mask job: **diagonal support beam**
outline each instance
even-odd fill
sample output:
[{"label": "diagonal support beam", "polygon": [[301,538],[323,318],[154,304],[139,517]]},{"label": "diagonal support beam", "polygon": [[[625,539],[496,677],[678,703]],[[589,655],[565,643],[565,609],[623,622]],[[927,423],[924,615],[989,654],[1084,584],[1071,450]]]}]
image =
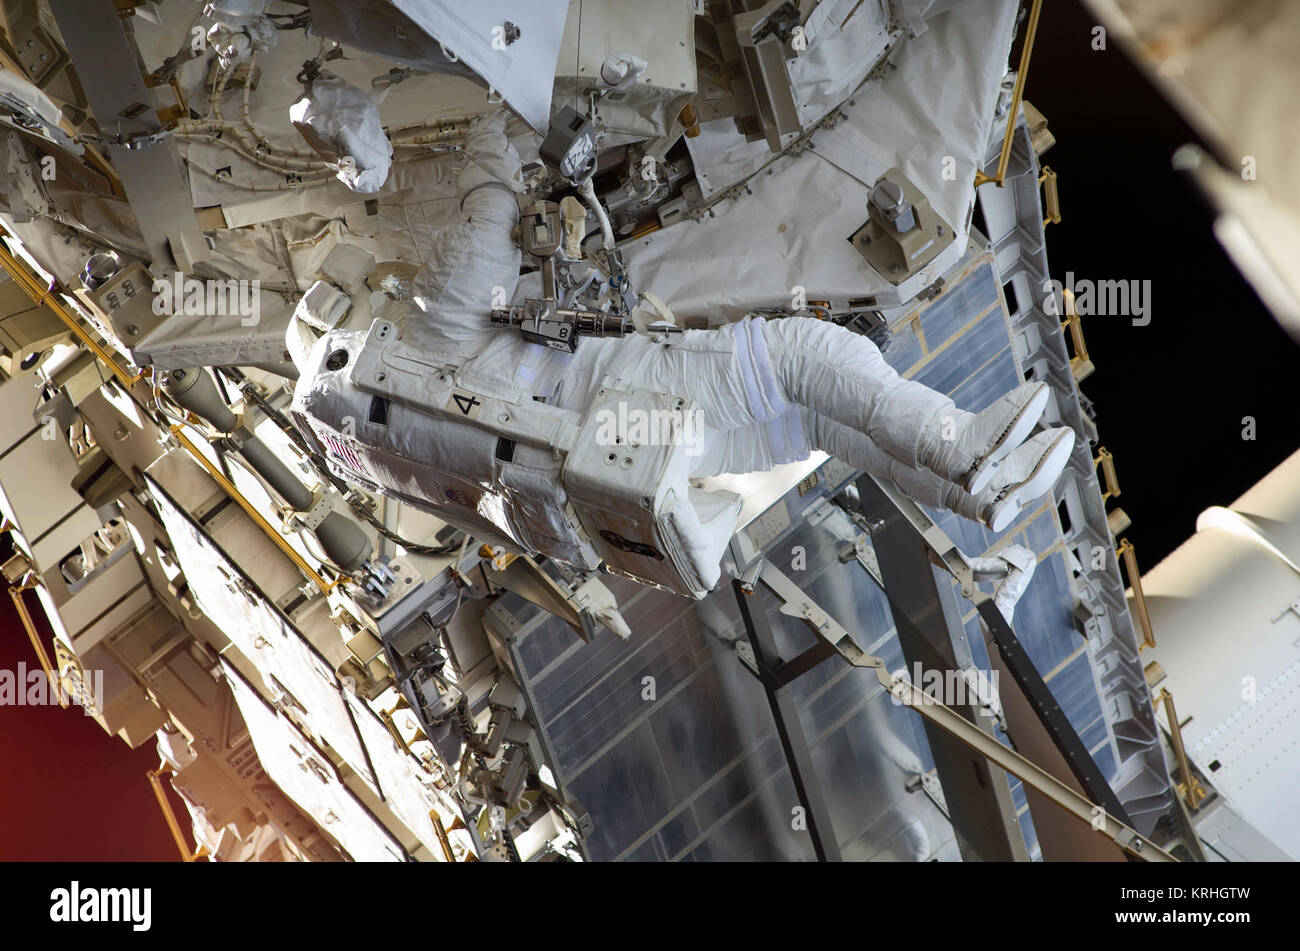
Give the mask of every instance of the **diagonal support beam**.
[{"label": "diagonal support beam", "polygon": [[[970,569],[960,552],[924,514],[907,508],[873,480],[865,476],[857,481],[865,516],[872,522],[872,543],[907,666],[941,674],[973,668],[973,660],[956,594],[950,581],[934,569],[931,553],[939,546],[944,557],[937,561],[951,571]],[[961,739],[927,721],[924,727],[962,857],[968,861],[1028,861],[1029,856],[1007,776]],[[976,731],[996,742],[993,720],[982,715],[976,698],[968,692],[963,702],[955,706],[956,713]]]},{"label": "diagonal support beam", "polygon": [[[145,83],[136,46],[112,0],[47,0],[102,134],[128,140],[131,135],[155,133],[160,127],[152,92]],[[192,206],[191,197],[174,144],[166,138],[143,148],[132,149],[123,144],[109,143],[105,149],[123,186],[148,250],[157,276],[174,267],[188,272],[194,261],[207,257],[207,248]]]},{"label": "diagonal support beam", "polygon": [[1029,700],[1038,719],[1048,733],[1086,795],[1113,816],[1126,824],[1131,824],[1131,818],[1065,715],[1011,627],[991,599],[984,598],[976,605],[980,615],[991,634],[1010,674]]},{"label": "diagonal support beam", "polygon": [[829,812],[799,717],[794,698],[787,683],[779,684],[774,672],[782,667],[769,621],[756,594],[748,596],[739,580],[733,580],[732,584],[760,673],[760,679],[764,688],[797,795],[806,812],[807,826],[817,859],[824,862],[842,860]]},{"label": "diagonal support beam", "polygon": [[[783,612],[803,618],[811,629],[852,666],[874,671],[879,683],[898,700],[912,708],[929,723],[960,741],[998,768],[1018,777],[1028,786],[1047,797],[1068,814],[1135,857],[1146,861],[1173,862],[1173,857],[1081,793],[1006,746],[949,707],[939,702],[906,679],[892,676],[881,658],[867,653],[856,644],[846,630],[805,597],[795,605],[789,599],[798,589],[791,580],[769,564],[765,564],[761,576],[763,583],[792,610]],[[906,628],[915,631],[914,621],[900,610],[895,616],[901,635]],[[976,606],[991,600],[980,591],[975,596]],[[738,581],[733,583],[739,597],[744,597]],[[742,599],[742,615],[747,617],[745,603]]]}]

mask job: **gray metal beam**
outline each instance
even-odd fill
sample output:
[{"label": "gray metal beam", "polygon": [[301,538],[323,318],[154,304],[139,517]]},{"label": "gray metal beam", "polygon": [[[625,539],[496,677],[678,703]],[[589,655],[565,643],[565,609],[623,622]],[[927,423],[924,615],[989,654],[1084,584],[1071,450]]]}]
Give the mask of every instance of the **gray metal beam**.
[{"label": "gray metal beam", "polygon": [[1128,825],[1133,825],[1127,812],[1081,740],[1012,629],[991,599],[978,604],[980,616],[992,637],[1009,673],[1031,703],[1034,712],[1086,795],[1113,816]]},{"label": "gray metal beam", "polygon": [[[1135,857],[1151,861],[1174,861],[1173,857],[1086,798],[1075,785],[1071,785],[1031,761],[932,696],[906,678],[889,673],[883,660],[860,649],[848,632],[769,561],[761,566],[760,580],[782,603],[781,613],[800,619],[820,638],[833,645],[837,653],[853,667],[873,670],[880,684],[899,701],[909,706],[927,722],[953,737],[1006,772],[1019,777],[1026,785],[1052,802],[1066,815]],[[895,603],[892,607],[900,627],[907,627],[910,637],[921,637],[919,629]],[[1059,761],[1059,773],[1069,776],[1063,760],[1048,740],[1047,751]],[[977,607],[989,597],[978,590],[973,595]],[[1007,697],[1024,699],[1013,682]],[[1023,719],[1039,727],[1030,715]]]},{"label": "gray metal beam", "polygon": [[841,861],[842,858],[830,816],[793,697],[786,681],[781,682],[776,672],[783,667],[767,615],[763,610],[757,593],[747,595],[741,581],[735,579],[732,584],[764,688],[797,794],[806,811],[807,826],[818,861]]},{"label": "gray metal beam", "polygon": [[[1012,673],[989,628],[984,624],[986,646],[1003,714],[1003,724],[1015,750],[1063,783],[1083,795],[1084,790],[1017,678]],[[1049,796],[1026,783],[1024,789],[1043,861],[1123,861],[1131,856],[1120,844],[1092,833],[1088,827],[1077,822]]]},{"label": "gray metal beam", "polygon": [[[154,98],[142,75],[138,52],[125,24],[111,0],[49,0],[50,7],[102,135],[126,138],[136,134],[147,134],[159,130]],[[191,196],[174,145],[167,139],[136,149],[113,143],[106,144],[107,155],[119,177],[149,251],[156,276],[174,267],[187,272],[195,261],[207,257],[207,248],[192,207]]]},{"label": "gray metal beam", "polygon": [[[936,578],[927,543],[871,478],[864,475],[857,483],[864,516],[873,524],[872,539],[907,665],[920,664],[923,670],[954,671],[968,665],[970,653],[951,582]],[[1007,775],[970,747],[926,719],[924,726],[961,854],[966,861],[1028,861],[1028,851],[1016,815]],[[970,705],[953,705],[955,711],[992,738],[992,723]]]}]

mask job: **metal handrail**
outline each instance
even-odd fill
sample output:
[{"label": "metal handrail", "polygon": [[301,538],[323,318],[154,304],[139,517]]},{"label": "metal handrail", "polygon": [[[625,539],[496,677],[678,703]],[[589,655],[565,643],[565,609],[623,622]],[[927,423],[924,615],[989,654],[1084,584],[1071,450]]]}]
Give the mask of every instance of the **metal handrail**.
[{"label": "metal handrail", "polygon": [[296,565],[309,578],[318,586],[323,593],[327,593],[339,584],[340,579],[328,581],[314,569],[288,541],[252,504],[242,493],[198,448],[184,433],[180,425],[172,424],[168,430],[176,439],[218,484],[281,549]]},{"label": "metal handrail", "polygon": [[982,170],[977,171],[975,181],[977,187],[990,182],[995,183],[999,188],[1004,186],[1006,174],[1013,142],[1017,117],[1020,111],[1026,79],[1043,0],[1034,0],[1030,13],[1012,100],[1007,119],[1007,126],[997,168],[997,174],[992,177],[985,175]]},{"label": "metal handrail", "polygon": [[1156,647],[1156,640],[1150,618],[1133,545],[1125,538],[1117,549],[1117,555],[1123,557],[1128,580],[1133,593],[1134,605],[1143,634],[1142,647]]},{"label": "metal handrail", "polygon": [[183,861],[187,863],[193,862],[210,854],[202,845],[197,845],[193,851],[189,849],[174,811],[166,796],[161,777],[165,775],[174,775],[174,770],[170,765],[163,761],[156,770],[147,771],[146,775],[151,785],[171,834]]},{"label": "metal handrail", "polygon": [[69,702],[65,695],[61,682],[56,675],[32,618],[24,602],[22,592],[36,588],[35,584],[25,583],[18,586],[10,586],[8,590],[22,624],[26,631],[50,686],[61,708],[65,709],[69,708]]},{"label": "metal handrail", "polygon": [[1196,779],[1192,772],[1190,762],[1187,756],[1181,733],[1181,727],[1176,711],[1172,694],[1162,687],[1159,699],[1162,701],[1169,724],[1169,735],[1182,778],[1184,797],[1190,809],[1196,810],[1208,794]]}]

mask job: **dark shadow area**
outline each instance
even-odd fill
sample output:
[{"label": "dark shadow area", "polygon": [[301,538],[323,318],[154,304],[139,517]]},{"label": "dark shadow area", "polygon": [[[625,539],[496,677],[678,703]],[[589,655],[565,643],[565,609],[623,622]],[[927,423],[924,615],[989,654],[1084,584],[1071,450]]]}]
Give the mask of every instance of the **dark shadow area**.
[{"label": "dark shadow area", "polygon": [[[1228,505],[1300,446],[1300,419],[1282,394],[1300,369],[1300,348],[1272,318],[1214,238],[1212,216],[1191,182],[1170,167],[1174,151],[1198,138],[1110,36],[1105,52],[1092,49],[1095,20],[1078,0],[1044,4],[1025,94],[1046,116],[1057,143],[1041,160],[1059,174],[1063,222],[1049,227],[1047,251],[1053,278],[1063,281],[1070,270],[1078,280],[1151,280],[1151,321],[1138,327],[1126,316],[1083,317],[1083,329],[1096,370],[1080,387],[1095,405],[1102,444],[1114,454],[1122,495],[1115,501],[1134,521],[1126,535],[1136,546],[1143,568],[1152,566],[1194,532],[1197,515],[1209,505]],[[1254,419],[1255,440],[1242,439],[1246,416]]]}]

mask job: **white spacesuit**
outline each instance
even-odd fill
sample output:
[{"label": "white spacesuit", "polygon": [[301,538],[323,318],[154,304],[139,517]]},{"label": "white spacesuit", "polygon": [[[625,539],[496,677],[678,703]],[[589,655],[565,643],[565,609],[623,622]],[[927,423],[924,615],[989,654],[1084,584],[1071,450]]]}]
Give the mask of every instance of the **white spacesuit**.
[{"label": "white spacesuit", "polygon": [[1012,390],[978,415],[963,411],[944,395],[897,375],[869,339],[825,321],[796,317],[768,320],[752,318],[710,330],[691,330],[660,343],[641,335],[624,339],[585,338],[574,354],[552,351],[492,325],[487,318],[494,301],[509,300],[518,284],[521,254],[514,232],[518,224],[519,157],[505,135],[505,116],[501,113],[474,120],[466,143],[467,164],[458,181],[464,219],[441,232],[433,253],[412,284],[417,307],[402,334],[439,364],[458,367],[462,384],[487,391],[525,386],[533,396],[563,408],[585,412],[605,382],[626,390],[649,390],[692,398],[702,411],[701,446],[692,461],[692,477],[757,471],[802,458],[816,448],[894,484],[921,504],[949,509],[998,531],[1006,527],[1028,502],[1049,489],[1068,460],[1075,434],[1068,428],[1052,429],[1028,439],[1047,402],[1047,385],[1033,382]]},{"label": "white spacesuit", "polygon": [[353,191],[362,194],[377,193],[388,177],[393,159],[393,147],[385,132],[376,103],[360,89],[329,73],[323,71],[308,83],[303,93],[290,107],[290,120],[314,151],[335,170],[340,181]]}]

